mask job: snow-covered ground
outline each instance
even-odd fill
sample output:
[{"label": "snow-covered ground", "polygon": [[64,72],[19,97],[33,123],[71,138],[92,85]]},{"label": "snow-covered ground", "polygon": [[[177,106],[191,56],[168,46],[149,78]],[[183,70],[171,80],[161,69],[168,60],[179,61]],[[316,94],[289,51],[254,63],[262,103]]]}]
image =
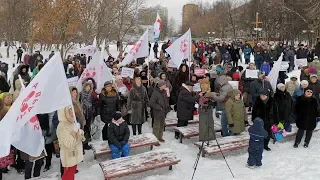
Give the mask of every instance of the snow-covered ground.
[{"label": "snow-covered ground", "polygon": [[[264,152],[263,157],[263,166],[258,169],[249,169],[245,167],[246,162],[248,157],[246,149],[240,150],[225,154],[230,167],[234,174],[236,180],[256,180],[260,179],[267,180],[314,180],[320,177],[320,159],[318,154],[320,147],[320,133],[315,132],[308,149],[301,147],[297,149],[293,149],[293,137],[282,142],[274,144],[270,144],[271,152]],[[160,147],[155,147],[155,149],[169,148],[176,152],[181,161],[178,165],[174,166],[173,171],[169,171],[165,168],[151,171],[126,177],[121,179],[128,180],[187,180],[192,178],[193,168],[199,149],[193,143],[198,141],[197,137],[184,140],[183,145],[174,139],[174,132],[169,128],[164,133],[164,138],[166,142],[162,143]],[[220,154],[215,156],[208,156],[205,158],[201,158],[195,176],[194,180],[229,180],[233,179],[228,169],[224,160]],[[101,159],[94,160],[92,151],[86,151],[84,162],[79,165],[79,172],[76,176],[76,180],[100,180],[104,179],[103,174],[98,164],[100,162],[110,159],[110,154]],[[51,170],[45,173],[41,173],[42,177],[48,175],[53,178],[45,178],[48,180],[57,180],[59,169],[59,159],[53,157],[53,164]],[[4,180],[20,180],[24,179],[24,175],[18,175],[13,168],[8,174],[4,174]],[[151,120],[143,125],[143,133],[152,132],[151,124]],[[148,148],[143,148],[130,151],[132,155],[148,151]],[[111,46],[110,51],[115,57],[117,54],[115,46]],[[3,58],[2,61],[8,62],[12,62],[13,56],[10,58]],[[0,47],[0,53],[4,56],[6,51],[4,47]],[[50,52],[41,52],[47,58]],[[15,54],[16,49],[11,49],[11,55]],[[298,71],[294,71],[288,75],[298,74]],[[153,57],[153,51],[150,56]],[[11,64],[10,71],[12,71]]]}]

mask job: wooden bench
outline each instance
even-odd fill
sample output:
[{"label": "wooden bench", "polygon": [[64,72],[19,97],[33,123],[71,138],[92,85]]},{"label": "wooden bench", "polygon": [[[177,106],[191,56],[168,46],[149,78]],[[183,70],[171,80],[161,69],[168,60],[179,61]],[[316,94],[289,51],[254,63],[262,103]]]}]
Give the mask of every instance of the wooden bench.
[{"label": "wooden bench", "polygon": [[[179,134],[180,143],[182,143],[183,139],[184,138],[188,138],[192,137],[199,136],[199,124],[198,124],[194,126],[178,127],[176,127],[174,128],[176,132],[180,133]],[[215,132],[221,132],[221,130],[222,130],[220,125],[219,124],[215,124]]]},{"label": "wooden bench", "polygon": [[[179,119],[166,119],[165,122],[165,127],[170,127],[177,126],[178,120]],[[197,119],[193,120],[192,120],[187,123],[189,124],[199,124],[199,120]]]},{"label": "wooden bench", "polygon": [[[158,145],[159,143],[158,139],[151,133],[145,133],[147,134],[143,134],[130,137],[128,144],[129,143],[131,149],[142,147],[150,146],[150,150],[152,150],[154,145]],[[98,142],[92,143],[91,145],[95,159],[100,156],[108,154],[111,154],[111,150],[107,141],[100,141]]]},{"label": "wooden bench", "polygon": [[151,170],[165,167],[169,167],[169,170],[172,170],[172,166],[178,164],[180,161],[176,155],[172,150],[168,149],[160,149],[162,150],[153,151],[118,159],[106,161],[99,164],[104,174],[105,180],[109,180],[115,178],[122,177],[143,172]]},{"label": "wooden bench", "polygon": [[[217,140],[221,148],[222,152],[226,152],[242,148],[247,147],[250,137],[247,133],[242,135],[236,136],[231,136],[218,138]],[[211,140],[213,141],[209,141],[209,145],[206,141],[203,147],[202,156],[203,157],[205,157],[206,154],[212,155],[219,154],[220,152],[220,150],[217,144],[216,140]],[[202,144],[202,142],[198,142],[194,143],[197,147],[201,148]]]},{"label": "wooden bench", "polygon": [[[250,138],[248,134],[244,134],[244,135],[237,136],[233,136],[225,137],[217,139],[220,146],[221,150],[221,152],[219,148],[216,142],[216,140],[209,141],[209,145],[205,142],[202,153],[202,157],[205,157],[205,155],[216,155],[221,153],[222,150],[223,154],[224,153],[240,149],[245,148],[249,146],[249,140]],[[285,138],[293,137],[296,135],[298,128],[295,126],[292,127],[292,132],[288,132],[286,137]],[[196,142],[195,145],[200,148],[202,144],[202,142]],[[319,126],[313,131],[315,132],[320,131],[320,127]]]}]

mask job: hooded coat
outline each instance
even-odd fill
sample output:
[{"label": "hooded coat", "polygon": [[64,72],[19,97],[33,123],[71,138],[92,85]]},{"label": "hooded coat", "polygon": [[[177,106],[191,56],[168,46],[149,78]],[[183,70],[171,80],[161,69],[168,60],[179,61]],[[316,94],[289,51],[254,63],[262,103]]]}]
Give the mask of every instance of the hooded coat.
[{"label": "hooded coat", "polygon": [[275,104],[278,112],[278,116],[275,116],[276,122],[289,123],[290,123],[290,116],[293,111],[293,101],[291,95],[285,90],[284,92],[280,90],[277,89],[275,94],[274,95]]},{"label": "hooded coat", "polygon": [[155,120],[165,120],[166,116],[170,110],[169,102],[167,96],[167,94],[165,90],[160,90],[158,86],[157,85],[154,89],[154,90],[150,99],[150,100],[149,104],[152,109],[153,113],[153,116]]},{"label": "hooded coat", "polygon": [[308,98],[303,95],[299,97],[298,97],[295,104],[294,110],[296,117],[296,124],[299,129],[306,130],[313,130],[316,128],[317,122],[317,117],[319,117],[320,115],[318,107],[319,107],[317,102],[315,98]]},{"label": "hooded coat", "polygon": [[[76,117],[76,118],[79,122],[82,125],[80,126],[84,126],[86,123],[86,122],[85,118],[83,114],[82,106],[79,100],[80,93],[79,92],[76,99],[72,99],[72,101]],[[74,89],[78,89],[76,87],[72,86],[70,88],[70,94],[72,94],[72,90]]]},{"label": "hooded coat", "polygon": [[225,110],[225,102],[227,102],[228,98],[228,94],[233,90],[232,86],[228,83],[228,80],[226,75],[222,75],[216,79],[215,83],[218,87],[217,88],[219,89],[219,93],[215,95],[212,94],[214,93],[207,93],[206,96],[212,99],[217,102],[217,104],[220,110]]},{"label": "hooded coat", "polygon": [[185,121],[193,120],[193,114],[195,102],[199,99],[199,97],[198,95],[194,96],[193,97],[192,92],[189,91],[188,87],[184,84],[183,84],[179,91],[178,99],[177,104],[177,116],[178,120]]},{"label": "hooded coat", "polygon": [[234,125],[233,127],[229,127],[229,130],[233,133],[237,133],[237,134],[241,133],[245,131],[245,121],[247,121],[247,115],[244,103],[241,99],[239,100],[235,100],[235,96],[238,94],[241,94],[240,90],[236,89],[233,89],[230,97],[226,103],[225,108],[226,113],[228,122],[228,124],[232,124]]},{"label": "hooded coat", "polygon": [[[18,74],[15,75],[13,79],[13,81],[14,83],[17,79],[18,81],[19,77],[18,75],[20,75],[23,80],[24,80],[26,84],[29,84],[31,80],[31,78],[29,74],[28,73],[28,66],[24,65],[21,65],[18,70]],[[17,90],[16,89],[15,83],[13,85],[13,90]],[[24,69],[25,67],[26,71],[25,74],[24,72],[23,74],[22,69]]]},{"label": "hooded coat", "polygon": [[5,92],[9,92],[10,88],[5,76],[2,76],[0,73],[0,93]]},{"label": "hooded coat", "polygon": [[113,114],[118,111],[120,111],[120,101],[116,91],[114,88],[109,92],[106,91],[105,88],[103,88],[100,95],[99,95],[98,114],[99,116],[100,114],[101,120],[105,123],[110,123],[113,117]]},{"label": "hooded coat", "polygon": [[260,94],[259,94],[262,90],[266,89],[270,90],[270,95],[273,94],[272,86],[271,86],[270,82],[266,80],[257,79],[251,83],[250,88],[250,94],[252,95],[253,99],[254,99],[258,98]]},{"label": "hooded coat", "polygon": [[134,82],[133,84],[133,88],[130,90],[127,103],[127,109],[132,112],[130,116],[130,123],[134,125],[143,124],[146,120],[146,115],[145,110],[147,107],[149,101],[147,91],[145,87],[141,84],[141,85],[139,88]]},{"label": "hooded coat", "polygon": [[59,141],[60,151],[60,157],[62,165],[62,167],[71,167],[77,165],[82,161],[83,161],[83,152],[82,141],[85,137],[79,133],[73,133],[74,129],[74,123],[69,122],[71,121],[69,120],[73,118],[69,115],[69,108],[64,108],[58,111],[59,124],[57,128],[57,136]]},{"label": "hooded coat", "polygon": [[253,124],[248,130],[250,136],[248,152],[249,150],[249,154],[250,152],[254,152],[258,150],[258,153],[259,151],[262,155],[264,144],[264,138],[268,136],[268,134],[265,129],[264,126],[264,121],[260,118],[258,117],[254,119]]},{"label": "hooded coat", "polygon": [[[188,81],[189,81],[189,69],[187,65],[183,64],[181,66],[180,64],[179,70],[174,79],[173,84],[173,90],[175,90],[178,97],[179,92],[178,91],[182,85],[184,83]],[[186,71],[184,72],[182,72],[183,65],[184,66],[186,67]]]}]

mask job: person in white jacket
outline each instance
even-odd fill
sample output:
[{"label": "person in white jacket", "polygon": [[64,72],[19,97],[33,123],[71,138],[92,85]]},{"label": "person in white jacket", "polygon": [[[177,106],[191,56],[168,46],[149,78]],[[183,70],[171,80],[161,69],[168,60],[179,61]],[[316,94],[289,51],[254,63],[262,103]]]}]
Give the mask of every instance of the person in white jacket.
[{"label": "person in white jacket", "polygon": [[58,110],[58,114],[59,124],[57,128],[57,136],[59,141],[60,151],[60,155],[62,166],[64,170],[62,177],[62,180],[74,180],[74,176],[76,172],[77,166],[83,159],[83,152],[82,141],[84,141],[84,132],[80,129],[80,125],[77,123],[75,121],[71,107],[67,107],[60,110]]}]

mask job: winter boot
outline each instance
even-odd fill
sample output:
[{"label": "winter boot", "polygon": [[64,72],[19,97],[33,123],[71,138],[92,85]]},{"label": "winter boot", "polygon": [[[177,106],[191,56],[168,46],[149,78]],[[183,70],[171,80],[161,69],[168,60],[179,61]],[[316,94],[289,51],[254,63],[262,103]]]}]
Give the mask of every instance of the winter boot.
[{"label": "winter boot", "polygon": [[246,167],[250,169],[254,169],[255,167],[256,166],[251,166],[248,164],[246,164]]},{"label": "winter boot", "polygon": [[298,145],[300,144],[296,143],[295,143],[293,147],[296,148],[298,148]]},{"label": "winter boot", "polygon": [[304,146],[304,148],[308,148],[308,143],[305,143]]}]

